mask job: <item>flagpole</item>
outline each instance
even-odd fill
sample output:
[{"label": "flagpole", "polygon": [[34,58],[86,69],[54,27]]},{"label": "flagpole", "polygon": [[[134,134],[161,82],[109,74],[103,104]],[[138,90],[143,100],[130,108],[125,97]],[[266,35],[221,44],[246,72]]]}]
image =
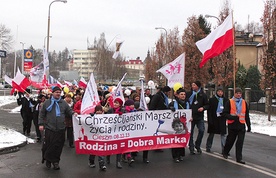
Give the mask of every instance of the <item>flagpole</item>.
[{"label": "flagpole", "polygon": [[233,31],[233,59],[234,57],[233,64],[233,81],[234,79],[233,83],[234,81],[233,86],[235,91],[236,85],[236,81],[235,83],[236,77],[235,78],[236,72],[236,54],[235,39],[235,28],[233,14],[233,9],[232,11],[232,15],[231,13],[232,17],[232,23],[233,29],[232,27]]}]

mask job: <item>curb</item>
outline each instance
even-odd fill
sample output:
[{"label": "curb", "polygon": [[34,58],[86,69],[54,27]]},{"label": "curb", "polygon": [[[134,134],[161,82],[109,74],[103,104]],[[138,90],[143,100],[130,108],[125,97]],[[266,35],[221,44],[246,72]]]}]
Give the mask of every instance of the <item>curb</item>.
[{"label": "curb", "polygon": [[22,143],[18,145],[4,148],[2,149],[0,149],[0,155],[11,153],[16,152],[20,150],[20,147],[25,147],[23,146],[27,145],[27,140]]}]

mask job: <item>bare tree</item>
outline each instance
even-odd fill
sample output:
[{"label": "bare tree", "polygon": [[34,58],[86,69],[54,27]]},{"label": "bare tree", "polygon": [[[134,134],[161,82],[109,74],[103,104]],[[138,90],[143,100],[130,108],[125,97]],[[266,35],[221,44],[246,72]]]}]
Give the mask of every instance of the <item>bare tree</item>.
[{"label": "bare tree", "polygon": [[188,18],[188,25],[186,29],[184,29],[184,32],[182,38],[183,48],[185,52],[186,56],[185,57],[185,88],[188,89],[190,88],[190,84],[195,81],[198,80],[202,82],[202,84],[207,84],[210,78],[210,76],[208,70],[211,64],[207,63],[201,68],[199,68],[199,65],[201,61],[202,57],[202,55],[195,45],[195,43],[205,37],[206,35],[202,28],[201,28],[198,20],[195,16],[191,16],[193,17]]},{"label": "bare tree", "polygon": [[2,50],[9,51],[11,48],[11,46],[13,42],[13,38],[11,34],[11,30],[4,25],[2,24],[0,24],[0,49]]},{"label": "bare tree", "polygon": [[263,24],[264,30],[263,47],[263,51],[264,53],[261,62],[263,69],[262,74],[263,74],[261,82],[261,89],[269,88],[273,89],[271,90],[273,95],[276,93],[275,89],[276,85],[276,5],[275,1],[271,1],[267,0],[265,3],[263,16],[261,20]]}]

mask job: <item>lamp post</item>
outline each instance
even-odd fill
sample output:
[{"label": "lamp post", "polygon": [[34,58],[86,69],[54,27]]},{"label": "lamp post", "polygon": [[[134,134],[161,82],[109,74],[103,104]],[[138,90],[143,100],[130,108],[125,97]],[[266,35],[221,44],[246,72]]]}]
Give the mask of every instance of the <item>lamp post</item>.
[{"label": "lamp post", "polygon": [[[166,41],[165,42],[165,55],[167,58],[167,30],[165,28],[161,27],[155,27],[156,30],[161,29],[159,30],[164,30],[165,32]],[[167,61],[165,58],[165,63],[167,63]]]},{"label": "lamp post", "polygon": [[[44,39],[44,49],[46,46],[45,45],[45,41],[48,36],[45,36]],[[52,38],[52,36],[49,36],[49,38]]]},{"label": "lamp post", "polygon": [[167,39],[167,30],[165,28],[161,27],[155,27],[156,30],[160,29],[165,31],[166,37],[166,41]]},{"label": "lamp post", "polygon": [[24,42],[20,42],[20,43],[22,46],[22,56],[21,69],[22,75],[24,71],[24,45],[25,43]]},{"label": "lamp post", "polygon": [[217,19],[220,24],[221,22],[221,21],[218,17],[211,15],[206,14],[205,17],[206,18],[216,18]]},{"label": "lamp post", "polygon": [[67,3],[67,0],[55,0],[51,2],[49,6],[48,13],[48,22],[47,37],[47,52],[49,52],[49,42],[50,34],[49,36],[50,32],[50,11],[51,5],[55,2],[60,2]]},{"label": "lamp post", "polygon": [[[167,56],[167,34],[168,34],[166,29],[162,27],[155,27],[155,30],[160,30],[158,29],[166,31],[165,32],[166,41],[165,42],[165,65],[167,62],[167,58],[166,60]],[[167,81],[165,77],[165,83],[167,86]],[[161,65],[163,65],[159,67],[162,67],[164,65],[162,61]],[[160,79],[159,79],[160,81],[162,76],[160,74]]]}]

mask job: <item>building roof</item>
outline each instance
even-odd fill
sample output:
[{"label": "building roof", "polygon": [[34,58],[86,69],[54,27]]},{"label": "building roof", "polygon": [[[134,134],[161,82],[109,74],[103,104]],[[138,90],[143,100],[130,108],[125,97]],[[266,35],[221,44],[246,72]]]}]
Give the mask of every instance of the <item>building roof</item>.
[{"label": "building roof", "polygon": [[136,60],[132,60],[124,61],[123,63],[124,65],[133,64],[137,64],[135,65],[142,64],[144,63],[139,59],[134,59]]}]

